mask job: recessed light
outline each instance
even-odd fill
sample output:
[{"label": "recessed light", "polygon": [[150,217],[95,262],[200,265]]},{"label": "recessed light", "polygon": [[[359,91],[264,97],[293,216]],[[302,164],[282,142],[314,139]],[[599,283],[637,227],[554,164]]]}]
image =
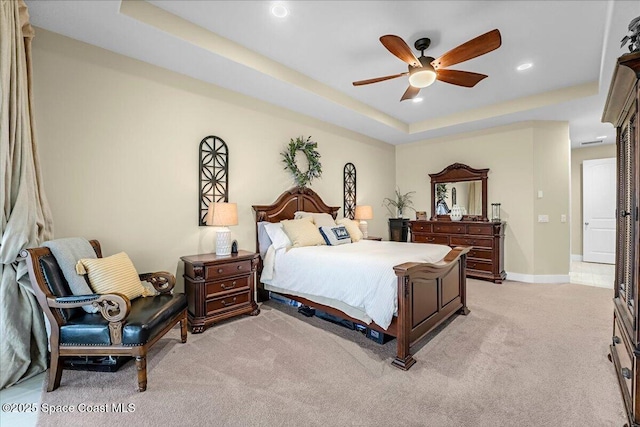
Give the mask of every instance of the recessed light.
[{"label": "recessed light", "polygon": [[275,16],[279,18],[283,18],[287,16],[289,13],[289,11],[284,5],[280,4],[275,4],[271,9],[271,13]]},{"label": "recessed light", "polygon": [[523,71],[528,69],[532,67],[534,65],[531,63],[523,63],[523,64],[518,65],[516,69],[519,71]]},{"label": "recessed light", "polygon": [[412,101],[414,103],[419,103],[423,101],[423,98],[419,97],[415,97],[417,98],[413,98]]}]

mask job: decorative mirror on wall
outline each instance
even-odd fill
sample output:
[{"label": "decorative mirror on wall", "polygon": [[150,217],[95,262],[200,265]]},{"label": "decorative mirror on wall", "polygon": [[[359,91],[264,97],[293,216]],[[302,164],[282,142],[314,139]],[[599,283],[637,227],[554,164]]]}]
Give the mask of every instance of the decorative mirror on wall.
[{"label": "decorative mirror on wall", "polygon": [[199,201],[199,225],[204,227],[209,204],[212,202],[228,202],[228,158],[229,154],[227,145],[221,138],[214,136],[207,136],[201,141],[199,149],[199,184],[200,188]]},{"label": "decorative mirror on wall", "polygon": [[344,177],[343,181],[344,199],[344,203],[343,207],[344,211],[344,218],[354,219],[356,203],[356,170],[355,166],[351,163],[347,163],[344,167]]},{"label": "decorative mirror on wall", "polygon": [[435,174],[428,174],[431,178],[431,198],[432,220],[449,220],[453,206],[458,206],[464,220],[488,221],[487,210],[487,185],[489,169],[475,169],[463,164],[456,163]]}]

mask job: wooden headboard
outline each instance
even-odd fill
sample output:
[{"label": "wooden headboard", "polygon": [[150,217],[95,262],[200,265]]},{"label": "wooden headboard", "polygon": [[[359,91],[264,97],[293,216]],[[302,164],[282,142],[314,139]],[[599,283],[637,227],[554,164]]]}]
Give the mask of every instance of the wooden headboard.
[{"label": "wooden headboard", "polygon": [[281,194],[273,204],[269,205],[253,205],[252,207],[256,215],[256,251],[258,247],[257,240],[257,223],[262,221],[275,222],[294,218],[294,213],[298,211],[321,213],[329,213],[335,219],[340,208],[328,206],[313,190],[303,187],[295,187]]}]

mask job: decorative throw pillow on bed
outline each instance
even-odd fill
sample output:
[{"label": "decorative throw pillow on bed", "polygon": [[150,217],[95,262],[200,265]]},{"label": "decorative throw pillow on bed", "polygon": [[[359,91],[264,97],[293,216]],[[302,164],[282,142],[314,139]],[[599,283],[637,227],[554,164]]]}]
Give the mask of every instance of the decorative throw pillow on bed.
[{"label": "decorative throw pillow on bed", "polygon": [[313,221],[317,227],[328,226],[326,227],[331,227],[336,225],[336,223],[331,215],[327,213],[315,213],[300,211],[294,212],[294,219],[300,219],[310,217],[314,220]]},{"label": "decorative throw pillow on bed", "polygon": [[333,246],[342,244],[351,243],[351,239],[349,233],[344,225],[337,225],[332,227],[320,227],[319,230],[325,241],[327,245]]},{"label": "decorative throw pillow on bed", "polygon": [[281,222],[285,232],[293,244],[293,247],[313,246],[326,244],[324,239],[310,217],[296,220],[285,220]]},{"label": "decorative throw pillow on bed", "polygon": [[137,272],[133,264],[126,253],[122,252],[105,258],[87,259],[86,258],[80,259],[76,265],[76,270],[78,274],[87,274],[91,287],[95,293],[102,294],[107,294],[117,292],[123,294],[131,300],[141,296],[153,295],[141,283]]},{"label": "decorative throw pillow on bed", "polygon": [[348,218],[343,218],[336,221],[337,225],[344,225],[346,228],[350,236],[352,242],[357,242],[363,238],[363,234],[359,227],[358,223]]}]

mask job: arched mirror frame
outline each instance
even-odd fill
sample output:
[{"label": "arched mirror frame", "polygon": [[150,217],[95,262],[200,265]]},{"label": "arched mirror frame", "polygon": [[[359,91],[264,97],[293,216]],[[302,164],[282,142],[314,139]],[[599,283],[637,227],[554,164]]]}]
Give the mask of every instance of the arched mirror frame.
[{"label": "arched mirror frame", "polygon": [[490,169],[475,169],[464,164],[456,163],[450,165],[438,173],[428,175],[431,177],[431,221],[441,220],[450,221],[450,215],[436,215],[436,184],[472,181],[481,181],[482,185],[482,202],[481,215],[464,215],[462,220],[488,221],[487,190],[488,173]]}]

